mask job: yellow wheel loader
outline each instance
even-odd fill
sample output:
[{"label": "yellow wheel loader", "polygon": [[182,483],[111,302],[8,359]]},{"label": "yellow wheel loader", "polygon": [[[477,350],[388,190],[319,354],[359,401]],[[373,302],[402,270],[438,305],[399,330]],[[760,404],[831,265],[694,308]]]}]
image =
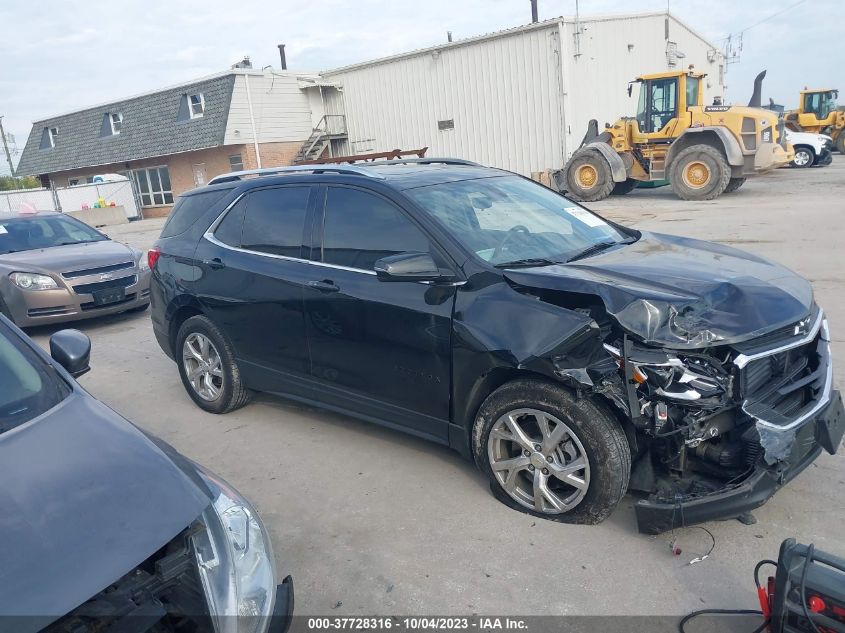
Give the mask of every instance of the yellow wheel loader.
[{"label": "yellow wheel loader", "polygon": [[832,138],[835,148],[841,153],[845,154],[845,108],[837,108],[838,89],[809,89],[805,88],[800,94],[799,105],[798,109],[787,111],[785,115],[786,126],[795,131],[828,135]]},{"label": "yellow wheel loader", "polygon": [[749,106],[703,105],[703,73],[687,70],[638,76],[628,86],[629,97],[635,83],[640,87],[637,116],[622,118],[599,134],[596,121],[592,120],[585,138],[562,170],[552,173],[552,186],[579,201],[597,201],[614,194],[627,194],[640,183],[668,180],[677,195],[684,200],[708,200],[740,188],[747,177],[785,165],[791,159],[783,128],[783,122],[776,113],[760,108],[760,92],[765,71],[755,79],[755,91]]}]

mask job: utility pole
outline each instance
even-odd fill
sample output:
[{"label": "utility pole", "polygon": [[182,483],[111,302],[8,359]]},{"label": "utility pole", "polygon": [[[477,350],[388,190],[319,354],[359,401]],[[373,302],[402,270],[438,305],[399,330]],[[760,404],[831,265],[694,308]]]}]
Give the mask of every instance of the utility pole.
[{"label": "utility pole", "polygon": [[3,145],[5,152],[6,157],[10,170],[10,174],[14,179],[15,175],[15,170],[12,161],[10,152],[7,141],[6,135],[4,129],[2,125],[2,120],[3,116],[0,116],[0,136],[2,139]]}]

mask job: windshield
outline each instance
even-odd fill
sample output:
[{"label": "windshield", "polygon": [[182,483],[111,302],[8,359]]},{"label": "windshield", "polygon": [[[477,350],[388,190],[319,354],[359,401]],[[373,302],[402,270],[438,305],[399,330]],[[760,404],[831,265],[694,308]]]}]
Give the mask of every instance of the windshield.
[{"label": "windshield", "polygon": [[588,249],[599,248],[626,240],[629,236],[616,229],[601,218],[541,185],[517,176],[504,176],[438,184],[411,189],[404,192],[446,228],[459,242],[483,260],[494,265],[504,265],[516,263],[551,263],[564,262],[581,255]]},{"label": "windshield", "polygon": [[16,252],[89,242],[108,240],[106,236],[75,218],[62,215],[5,218],[0,217],[0,254],[6,254]]},{"label": "windshield", "polygon": [[0,321],[0,434],[5,432],[44,413],[56,405],[70,393],[70,388],[57,374],[51,366],[41,360],[9,327]]}]

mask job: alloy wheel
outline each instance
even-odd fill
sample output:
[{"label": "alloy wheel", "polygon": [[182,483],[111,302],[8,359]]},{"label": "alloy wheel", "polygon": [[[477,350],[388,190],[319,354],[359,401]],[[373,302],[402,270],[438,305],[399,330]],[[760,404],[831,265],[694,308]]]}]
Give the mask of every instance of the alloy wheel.
[{"label": "alloy wheel", "polygon": [[222,392],[223,382],[223,374],[221,358],[214,345],[208,337],[200,333],[191,333],[186,338],[183,345],[183,365],[187,379],[197,395],[204,400],[213,401],[219,398]]},{"label": "alloy wheel", "polygon": [[497,480],[508,495],[524,507],[546,514],[559,514],[569,511],[581,502],[589,489],[590,479],[590,465],[582,443],[567,425],[555,416],[537,409],[523,408],[513,410],[500,417],[490,430],[487,446],[490,466]]},{"label": "alloy wheel", "polygon": [[796,166],[803,167],[809,164],[810,160],[810,154],[805,150],[798,150],[795,154],[793,162]]}]

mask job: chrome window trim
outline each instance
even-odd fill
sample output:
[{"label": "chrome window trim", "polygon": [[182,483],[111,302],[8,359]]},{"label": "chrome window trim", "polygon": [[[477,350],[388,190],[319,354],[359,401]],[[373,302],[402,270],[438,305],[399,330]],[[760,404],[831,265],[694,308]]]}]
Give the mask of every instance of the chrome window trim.
[{"label": "chrome window trim", "polygon": [[753,354],[740,354],[735,358],[733,362],[740,370],[752,361],[804,345],[810,342],[815,338],[824,323],[825,331],[827,327],[823,311],[820,309],[817,315],[816,320],[808,333],[800,339],[795,340],[783,345]]}]

